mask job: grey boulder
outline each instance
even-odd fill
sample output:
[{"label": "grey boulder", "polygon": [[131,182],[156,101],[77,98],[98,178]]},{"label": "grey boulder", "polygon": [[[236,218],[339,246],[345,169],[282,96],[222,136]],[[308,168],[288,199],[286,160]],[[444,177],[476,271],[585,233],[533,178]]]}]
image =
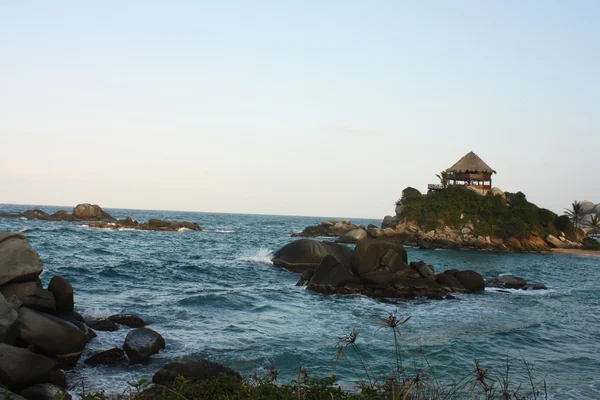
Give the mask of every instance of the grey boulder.
[{"label": "grey boulder", "polygon": [[35,280],[39,276],[43,269],[41,260],[39,256],[23,236],[13,237],[6,236],[11,234],[3,233],[5,240],[0,243],[0,286],[9,282],[19,282]]},{"label": "grey boulder", "polygon": [[28,400],[70,400],[73,398],[66,389],[50,383],[45,383],[43,384],[38,384],[31,386],[24,390],[19,394]]},{"label": "grey boulder", "polygon": [[8,303],[0,293],[0,343],[14,344],[16,340],[18,334],[17,323],[18,314],[11,303]]},{"label": "grey boulder", "polygon": [[0,375],[1,383],[9,389],[18,386],[26,386],[30,384],[37,383],[49,374],[56,366],[56,362],[48,357],[34,353],[26,349],[16,347],[5,344],[0,344]]},{"label": "grey boulder", "polygon": [[351,251],[348,247],[335,243],[327,241],[320,241],[309,239],[298,239],[284,246],[275,252],[273,256],[272,261],[275,266],[283,267],[293,272],[303,272],[307,269],[315,269],[327,255],[331,255],[337,258],[340,262],[345,263],[349,262],[351,255]]},{"label": "grey boulder", "polygon": [[41,282],[37,281],[6,284],[0,288],[0,292],[6,299],[11,298],[14,296],[19,300],[22,306],[46,312],[52,313],[56,312],[54,295],[52,293],[42,287]]}]

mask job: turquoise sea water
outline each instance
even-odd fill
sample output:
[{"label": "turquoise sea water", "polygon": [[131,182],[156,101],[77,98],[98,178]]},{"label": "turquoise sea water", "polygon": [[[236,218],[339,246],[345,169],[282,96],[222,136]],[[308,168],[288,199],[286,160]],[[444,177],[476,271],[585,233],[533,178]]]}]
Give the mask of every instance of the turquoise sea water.
[{"label": "turquoise sea water", "polygon": [[[141,221],[153,218],[198,222],[205,230],[201,232],[177,232],[113,231],[88,228],[78,223],[0,219],[0,231],[20,231],[27,237],[44,262],[43,281],[46,285],[53,276],[59,274],[71,282],[75,290],[76,309],[84,315],[99,317],[121,312],[138,314],[150,322],[149,327],[161,333],[168,346],[146,366],[87,367],[82,363],[68,375],[72,383],[85,379],[87,388],[119,391],[125,388],[125,382],[150,376],[164,364],[178,358],[192,356],[219,362],[248,375],[266,365],[274,365],[280,372],[280,382],[288,382],[295,377],[299,366],[303,365],[318,375],[338,374],[344,386],[350,388],[356,380],[365,378],[353,359],[332,365],[336,339],[354,329],[360,330],[359,343],[375,371],[388,372],[393,366],[393,336],[377,320],[394,312],[400,317],[413,317],[403,328],[401,340],[406,365],[411,365],[420,358],[415,353],[422,347],[437,378],[444,381],[467,374],[475,357],[485,366],[499,371],[508,357],[518,381],[520,358],[533,363],[536,379],[546,379],[550,399],[600,398],[600,257],[551,254],[499,254],[469,251],[425,251],[408,248],[409,260],[423,260],[434,265],[437,272],[447,269],[472,269],[489,278],[505,273],[511,273],[548,286],[546,291],[504,293],[488,291],[482,294],[458,295],[459,301],[413,300],[391,305],[361,296],[323,296],[295,286],[299,276],[273,267],[269,260],[270,253],[293,239],[289,235],[325,218],[107,209],[115,218],[130,216]],[[122,346],[127,329],[115,332],[102,332],[89,344],[84,357],[96,351]],[[22,211],[33,208],[54,212],[54,207],[0,205],[0,211]],[[353,219],[357,223],[381,223],[377,221]]]}]

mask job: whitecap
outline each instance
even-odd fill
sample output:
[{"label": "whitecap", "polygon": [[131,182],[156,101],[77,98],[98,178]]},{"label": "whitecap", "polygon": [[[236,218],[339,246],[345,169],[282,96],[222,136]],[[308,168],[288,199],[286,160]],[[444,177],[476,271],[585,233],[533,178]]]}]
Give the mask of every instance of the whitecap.
[{"label": "whitecap", "polygon": [[17,219],[22,220],[27,220],[27,218],[25,217],[20,217]]},{"label": "whitecap", "polygon": [[259,263],[272,264],[271,257],[272,257],[272,253],[269,249],[265,248],[260,248],[251,252],[247,252],[241,256],[235,259],[235,261],[241,261],[254,262]]},{"label": "whitecap", "polygon": [[217,233],[233,233],[236,231],[232,230],[220,230],[218,229],[214,231]]},{"label": "whitecap", "polygon": [[94,319],[106,318],[106,317],[120,313],[121,312],[120,308],[119,310],[111,309],[107,307],[96,307],[92,308],[89,308],[85,310],[85,311],[81,313],[84,317],[86,317]]},{"label": "whitecap", "polygon": [[505,294],[522,295],[534,296],[537,295],[546,295],[550,293],[554,293],[556,291],[552,289],[526,290],[518,289],[501,288],[486,287],[485,292]]},{"label": "whitecap", "polygon": [[19,228],[18,233],[23,233],[27,231],[29,229],[25,228],[21,228],[23,229],[20,229]]},{"label": "whitecap", "polygon": [[181,232],[190,231],[190,229],[185,227],[182,227],[180,228],[176,231]]}]

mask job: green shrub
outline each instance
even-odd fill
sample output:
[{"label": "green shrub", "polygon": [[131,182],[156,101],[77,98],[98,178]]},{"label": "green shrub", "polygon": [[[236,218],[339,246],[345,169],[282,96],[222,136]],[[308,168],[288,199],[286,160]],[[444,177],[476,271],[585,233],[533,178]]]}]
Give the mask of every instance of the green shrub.
[{"label": "green shrub", "polygon": [[587,237],[585,237],[582,242],[583,244],[583,249],[588,250],[600,250],[600,242],[591,238]]}]

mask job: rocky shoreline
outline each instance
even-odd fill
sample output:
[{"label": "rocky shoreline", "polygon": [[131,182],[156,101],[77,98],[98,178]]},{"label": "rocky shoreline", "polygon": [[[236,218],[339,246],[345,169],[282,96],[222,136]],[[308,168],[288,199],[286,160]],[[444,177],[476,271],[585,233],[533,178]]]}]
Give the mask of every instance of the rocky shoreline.
[{"label": "rocky shoreline", "polygon": [[412,247],[430,250],[437,249],[448,249],[452,250],[469,249],[496,251],[539,252],[549,251],[554,248],[561,249],[579,249],[583,247],[582,243],[569,240],[562,231],[558,237],[551,235],[544,237],[532,235],[524,238],[511,237],[506,239],[494,236],[485,236],[477,234],[474,225],[470,222],[465,223],[457,228],[447,226],[427,231],[416,224],[404,221],[397,214],[394,218],[386,215],[380,227],[370,224],[366,228],[362,225],[358,226],[348,221],[324,221],[317,225],[309,226],[299,233],[293,233],[291,237],[332,237],[336,243],[345,243],[352,244],[366,238],[385,241],[389,241]]},{"label": "rocky shoreline", "polygon": [[111,229],[115,230],[122,229],[127,229],[151,231],[163,231],[172,232],[185,230],[202,231],[202,227],[197,223],[185,221],[166,221],[155,219],[151,219],[146,222],[139,222],[129,217],[119,220],[113,217],[99,206],[94,204],[84,203],[76,206],[71,214],[65,210],[61,210],[53,214],[49,214],[39,209],[28,210],[22,213],[11,214],[7,213],[0,213],[0,218],[6,218],[15,219],[19,218],[43,220],[44,221],[58,221],[79,222],[86,223],[90,228]]},{"label": "rocky shoreline", "polygon": [[86,320],[74,309],[74,290],[70,283],[59,276],[54,276],[47,287],[43,287],[39,277],[43,270],[42,261],[23,235],[15,233],[0,232],[0,384],[11,391],[10,395],[15,400],[24,399],[70,399],[65,371],[76,368],[87,344],[97,336],[94,330],[117,330],[128,327],[135,328],[127,333],[122,348],[116,348],[94,354],[83,362],[88,365],[123,363],[135,364],[148,362],[151,356],[165,348],[165,341],[159,333],[145,327],[146,323],[141,317],[125,314],[114,315],[105,320]]}]

